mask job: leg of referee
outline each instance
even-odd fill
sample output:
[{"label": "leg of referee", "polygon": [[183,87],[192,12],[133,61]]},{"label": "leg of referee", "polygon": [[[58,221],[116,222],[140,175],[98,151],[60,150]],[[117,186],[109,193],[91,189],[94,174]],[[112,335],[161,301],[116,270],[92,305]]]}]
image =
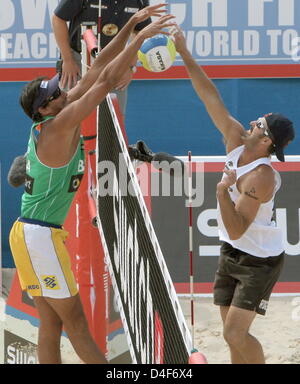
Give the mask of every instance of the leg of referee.
[{"label": "leg of referee", "polygon": [[63,299],[56,299],[45,297],[36,297],[34,300],[40,315],[41,323],[39,335],[39,345],[38,350],[40,363],[61,363],[59,348],[60,350],[60,339],[62,324],[68,336],[75,351],[85,364],[107,364],[107,360],[99,349],[91,336],[83,310],[79,295]]}]

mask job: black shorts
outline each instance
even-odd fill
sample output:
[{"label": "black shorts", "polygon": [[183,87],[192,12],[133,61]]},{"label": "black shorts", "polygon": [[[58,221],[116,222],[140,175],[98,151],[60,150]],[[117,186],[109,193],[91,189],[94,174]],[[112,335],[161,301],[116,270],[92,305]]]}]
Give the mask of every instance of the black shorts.
[{"label": "black shorts", "polygon": [[218,269],[215,276],[214,291],[214,301],[215,305],[228,306],[232,305],[243,309],[256,311],[259,314],[264,315],[266,311],[270,295],[275,284],[278,279],[283,266],[284,258],[284,252],[278,256],[263,258],[250,255],[240,250],[233,248],[229,243],[223,243],[219,260]]}]

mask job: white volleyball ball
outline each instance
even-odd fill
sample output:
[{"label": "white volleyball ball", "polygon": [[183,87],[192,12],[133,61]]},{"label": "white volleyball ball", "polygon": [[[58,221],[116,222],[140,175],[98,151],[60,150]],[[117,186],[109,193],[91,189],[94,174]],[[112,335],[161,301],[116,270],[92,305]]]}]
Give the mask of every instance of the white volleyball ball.
[{"label": "white volleyball ball", "polygon": [[149,71],[156,72],[161,72],[166,70],[170,68],[174,62],[176,57],[176,50],[175,45],[172,39],[166,35],[162,34],[159,34],[151,38],[146,39],[138,52],[138,57],[143,67]]}]

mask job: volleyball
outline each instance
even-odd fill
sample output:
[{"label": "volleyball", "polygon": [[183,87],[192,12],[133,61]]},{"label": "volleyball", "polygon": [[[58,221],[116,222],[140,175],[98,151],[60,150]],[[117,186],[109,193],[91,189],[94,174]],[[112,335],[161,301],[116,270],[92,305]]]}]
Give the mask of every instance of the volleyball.
[{"label": "volleyball", "polygon": [[176,50],[175,45],[171,38],[163,34],[159,34],[151,38],[146,39],[138,52],[138,56],[139,60],[145,69],[149,71],[156,72],[162,72],[170,68],[175,60],[176,54]]}]

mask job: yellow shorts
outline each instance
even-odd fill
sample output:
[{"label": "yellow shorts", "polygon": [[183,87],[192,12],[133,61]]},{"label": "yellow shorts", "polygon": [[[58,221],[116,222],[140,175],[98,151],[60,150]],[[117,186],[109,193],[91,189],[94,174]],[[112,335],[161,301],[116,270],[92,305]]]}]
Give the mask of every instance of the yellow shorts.
[{"label": "yellow shorts", "polygon": [[68,232],[62,229],[48,227],[16,221],[11,230],[9,238],[11,249],[17,270],[22,290],[26,290],[31,296],[39,296],[55,298],[67,298],[73,296],[78,293],[77,285],[71,267],[70,258],[64,242],[68,235]]}]

